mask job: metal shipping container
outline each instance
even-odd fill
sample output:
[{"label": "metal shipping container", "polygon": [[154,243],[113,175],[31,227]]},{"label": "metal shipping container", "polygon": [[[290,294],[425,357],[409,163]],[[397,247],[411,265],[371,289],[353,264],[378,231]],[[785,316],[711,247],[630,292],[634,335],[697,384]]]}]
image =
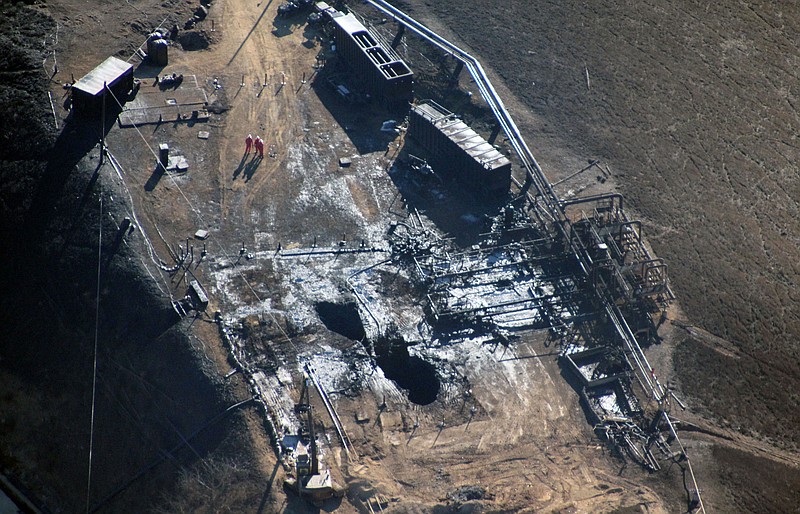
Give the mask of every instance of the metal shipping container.
[{"label": "metal shipping container", "polygon": [[106,96],[106,108],[110,110],[118,109],[117,100],[121,105],[127,100],[127,96],[134,84],[133,69],[132,65],[113,56],[107,59],[75,83],[72,87],[72,107],[78,115],[99,117],[102,110],[103,96],[103,87],[105,83],[111,93]]},{"label": "metal shipping container", "polygon": [[432,101],[426,101],[412,107],[409,117],[408,135],[428,152],[429,161],[442,173],[452,176],[475,191],[487,192],[495,196],[502,196],[508,192],[511,182],[511,164],[508,159],[454,114]]},{"label": "metal shipping container", "polygon": [[351,14],[338,13],[332,18],[334,30],[333,34],[337,52],[341,59],[351,67],[356,75],[363,80],[363,85],[369,94],[392,101],[411,101],[413,94],[413,73],[397,54],[389,46],[385,45]]}]

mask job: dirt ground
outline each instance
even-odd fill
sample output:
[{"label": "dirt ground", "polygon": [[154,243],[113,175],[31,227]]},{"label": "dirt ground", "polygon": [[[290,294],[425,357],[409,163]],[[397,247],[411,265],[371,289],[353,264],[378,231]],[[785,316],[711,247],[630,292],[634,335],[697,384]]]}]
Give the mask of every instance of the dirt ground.
[{"label": "dirt ground", "polygon": [[[227,399],[247,400],[257,379],[236,374],[227,343],[264,352],[247,367],[264,372],[275,402],[299,400],[299,360],[313,362],[332,397],[355,451],[346,457],[318,399],[324,456],[336,480],[350,487],[345,499],[326,503],[322,509],[364,513],[379,503],[397,512],[673,512],[687,510],[683,476],[676,466],[652,475],[609,454],[593,432],[543,333],[530,333],[509,349],[462,346],[419,354],[448,372],[436,401],[424,406],[408,402],[407,394],[378,367],[340,370],[344,362],[368,363],[366,348],[327,329],[314,307],[319,301],[353,302],[349,278],[386,257],[377,252],[335,258],[285,256],[277,252],[357,243],[380,247],[386,228],[417,206],[426,222],[461,241],[478,231],[469,220],[493,209],[469,194],[449,190],[400,199],[401,176],[391,167],[400,139],[380,131],[381,122],[397,114],[383,106],[353,107],[336,96],[320,77],[316,56],[328,53],[319,30],[305,25],[305,16],[277,17],[278,1],[216,0],[207,19],[170,49],[170,64],[162,69],[140,64],[133,52],[156,25],[183,24],[197,6],[189,0],[118,2],[51,0],[38,7],[58,21],[58,82],[83,75],[110,53],[131,60],[147,94],[165,100],[179,94],[154,86],[154,76],[177,73],[193,78],[209,97],[208,121],[176,120],[110,130],[106,141],[118,169],[106,164],[100,183],[110,198],[120,198],[137,229],[129,254],[151,277],[162,300],[180,300],[193,278],[210,292],[210,309],[187,329],[205,373],[217,384],[226,383]],[[686,422],[683,433],[709,512],[784,512],[794,510],[800,476],[797,449],[798,377],[793,292],[796,195],[792,188],[795,128],[791,28],[800,23],[789,6],[742,8],[620,3],[602,8],[516,1],[492,10],[485,23],[474,23],[482,3],[398,1],[397,5],[479,56],[553,183],[599,158],[614,174],[602,184],[591,171],[558,187],[564,198],[618,187],[645,221],[646,234],[659,256],[667,258],[679,303],[671,310],[663,344],[650,351],[660,375],[676,384],[690,411],[675,414]],[[248,408],[205,446],[213,449],[179,465],[157,497],[141,501],[155,511],[318,511],[280,488],[285,472],[277,460],[262,412]],[[441,94],[437,65],[421,45],[409,41],[401,51],[425,80],[425,94]],[[161,142],[189,160],[189,172],[179,175],[158,173],[153,151]],[[477,97],[455,91],[448,100],[485,133],[491,125]],[[191,244],[195,260],[186,273],[165,272],[151,257],[167,261]],[[400,292],[402,273],[389,269],[363,291]],[[266,139],[264,160],[243,153],[247,133]],[[238,339],[224,343],[213,318],[217,312]],[[178,428],[180,435],[222,406],[217,403]],[[402,305],[410,326],[420,306]],[[192,238],[198,228],[210,231],[206,242]],[[125,494],[107,510],[126,510]],[[60,487],[46,491],[52,498],[70,494]],[[57,101],[57,115],[62,124],[68,111]],[[10,429],[22,447],[34,444]],[[352,157],[352,166],[339,167],[341,157]],[[462,91],[474,89],[464,72]],[[54,98],[64,91],[52,83]]]},{"label": "dirt ground", "polygon": [[[555,145],[540,144],[547,169],[555,178],[562,168],[552,148],[566,149],[606,161],[616,173],[620,188],[648,223],[650,242],[671,264],[671,277],[690,322],[727,341],[758,365],[759,372],[730,371],[734,384],[705,389],[704,404],[713,397],[737,397],[742,402],[765,410],[751,417],[732,404],[720,418],[793,449],[797,431],[784,429],[786,419],[796,427],[797,397],[775,395],[759,376],[797,377],[796,304],[791,295],[797,269],[793,251],[797,228],[793,221],[798,197],[790,181],[797,173],[793,142],[798,126],[790,84],[794,79],[788,35],[798,21],[784,4],[704,7],[690,2],[661,6],[645,3],[633,9],[624,4],[595,9],[560,3],[540,3],[535,6],[514,5],[496,12],[485,36],[457,22],[468,18],[468,10],[459,4],[439,3],[429,9],[452,27],[452,31],[487,59],[497,62],[494,68],[531,111],[526,121],[533,141],[560,140]],[[686,379],[702,370],[702,362],[683,361],[680,366]],[[514,52],[514,60],[498,59],[508,51]]]},{"label": "dirt ground", "polygon": [[[397,4],[438,26],[479,55],[514,93],[509,102],[552,181],[575,168],[564,156],[601,159],[614,171],[614,181],[645,222],[648,238],[660,256],[668,260],[672,282],[682,308],[671,316],[679,322],[675,357],[657,368],[675,367],[672,377],[695,412],[774,454],[783,455],[788,476],[797,476],[798,397],[792,393],[797,376],[797,303],[792,296],[796,279],[797,193],[792,183],[797,174],[795,138],[798,124],[792,84],[796,77],[791,36],[799,21],[789,3],[704,6],[691,1],[668,4],[622,2],[600,7],[568,2],[512,2],[501,7],[478,3],[405,1]],[[763,510],[773,492],[747,503],[727,503],[736,491],[723,479],[721,504],[735,510]],[[765,487],[768,471],[756,468],[747,474]],[[490,23],[472,23],[484,10],[490,12]]]},{"label": "dirt ground", "polygon": [[[316,56],[320,49],[313,30],[304,27],[297,18],[276,19],[275,4],[257,5],[231,1],[212,7],[216,42],[198,59],[194,54],[175,52],[168,70],[189,70],[199,76],[219,78],[230,110],[211,125],[209,145],[218,140],[219,166],[206,165],[179,182],[189,198],[212,198],[210,205],[194,205],[211,230],[209,265],[219,284],[212,289],[224,314],[248,301],[267,298],[272,310],[290,313],[301,306],[289,306],[286,292],[260,271],[266,265],[277,276],[280,263],[268,259],[278,245],[307,247],[314,237],[361,239],[376,241],[400,208],[395,203],[394,184],[384,169],[390,139],[377,130],[389,112],[350,109],[313,80],[303,85],[303,74],[311,80]],[[464,485],[485,487],[490,508],[509,509],[605,511],[620,507],[646,505],[652,512],[670,511],[650,488],[635,484],[635,478],[617,476],[618,465],[605,454],[585,424],[574,393],[560,377],[552,357],[545,362],[536,357],[507,360],[471,376],[466,362],[460,372],[468,376],[481,413],[470,420],[464,402],[441,400],[426,408],[410,406],[396,387],[386,409],[379,412],[379,394],[367,390],[353,398],[340,398],[336,404],[358,456],[352,463],[341,457],[335,471],[352,488],[348,500],[337,508],[343,511],[365,509],[363,501],[383,495],[399,508],[427,510]],[[186,208],[165,178],[152,193],[143,193],[142,200],[163,217]],[[243,136],[248,133],[263,135],[273,154],[252,170],[248,155],[242,172]],[[240,265],[238,286],[221,285],[241,240],[255,255],[255,265]],[[300,353],[320,352],[303,332],[320,333],[319,322],[295,321],[302,335],[292,338]],[[522,357],[532,357],[545,348],[534,342],[515,351]],[[354,343],[321,334],[327,345],[346,350]],[[343,156],[357,156],[350,169],[338,169],[337,159]],[[171,221],[168,230],[192,232],[190,212],[185,226]],[[369,423],[355,424],[356,411],[367,412]],[[180,134],[165,128],[167,137],[180,138]],[[437,429],[440,417],[446,420],[445,428]],[[411,433],[414,418],[421,425]],[[203,277],[203,266],[195,272]]]}]

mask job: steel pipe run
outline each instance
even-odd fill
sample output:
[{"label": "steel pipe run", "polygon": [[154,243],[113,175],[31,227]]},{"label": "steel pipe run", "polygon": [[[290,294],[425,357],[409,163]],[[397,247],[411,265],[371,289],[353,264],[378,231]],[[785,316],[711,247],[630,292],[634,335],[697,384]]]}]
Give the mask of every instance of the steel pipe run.
[{"label": "steel pipe run", "polygon": [[469,54],[404,13],[382,0],[366,0],[374,7],[407,27],[415,33],[447,54],[452,55],[466,66],[476,83],[482,96],[489,106],[509,140],[525,166],[529,178],[536,188],[539,195],[549,197],[548,208],[553,219],[562,219],[563,212],[559,214],[559,209],[552,209],[558,205],[556,196],[537,161],[523,139],[515,123],[507,111],[502,101],[489,80],[479,61]]},{"label": "steel pipe run", "polygon": [[[538,163],[525,142],[520,132],[477,59],[396,8],[382,0],[365,0],[371,5],[383,13],[408,27],[412,31],[444,52],[464,62],[480,91],[524,165],[529,179],[536,189],[538,194],[544,201],[548,212],[565,241],[567,241],[585,277],[590,277],[591,262],[584,248],[576,247],[573,239],[569,237],[569,221],[566,217],[564,207],[574,202],[561,202]],[[618,307],[601,295],[606,311],[638,366],[643,379],[648,385],[651,394],[657,402],[664,396],[664,389],[655,376],[653,369],[650,365]],[[620,199],[620,206],[622,198],[620,194],[612,194],[607,197]]]},{"label": "steel pipe run", "polygon": [[[542,198],[546,212],[575,257],[584,277],[588,280],[591,275],[590,259],[585,249],[570,237],[570,223],[565,213],[565,207],[575,202],[561,202],[523,138],[520,132],[477,59],[384,0],[365,0],[365,2],[409,29],[428,42],[448,55],[452,55],[466,66],[477,86],[482,97],[489,106],[506,136],[525,167],[528,182],[534,186],[537,192],[537,196]],[[605,311],[624,343],[626,348],[635,362],[654,399],[659,402],[664,399],[666,391],[660,383],[620,310],[618,306],[605,295],[596,291]],[[700,511],[705,512],[701,499],[699,503]],[[614,194],[609,196],[619,197],[622,207],[622,196]],[[694,476],[689,466],[690,473],[694,482]],[[664,412],[664,417],[669,420],[668,415]]]},{"label": "steel pipe run", "polygon": [[354,462],[358,458],[356,452],[352,447],[352,443],[343,426],[337,413],[324,389],[318,379],[313,368],[308,363],[304,363],[304,369],[315,387],[334,425],[334,427],[341,441],[349,462]]}]

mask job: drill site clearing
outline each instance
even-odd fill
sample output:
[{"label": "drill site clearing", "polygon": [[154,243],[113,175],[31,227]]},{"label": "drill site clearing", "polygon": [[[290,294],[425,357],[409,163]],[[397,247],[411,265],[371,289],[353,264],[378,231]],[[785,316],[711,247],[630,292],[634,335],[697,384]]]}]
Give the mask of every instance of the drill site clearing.
[{"label": "drill site clearing", "polygon": [[[265,6],[254,26],[220,21],[209,1],[184,28],[158,26],[128,60],[111,56],[83,77],[65,86],[71,94],[70,124],[102,124],[102,139],[93,154],[101,174],[130,213],[119,224],[115,245],[130,244],[178,316],[222,340],[228,353],[225,376],[244,375],[281,467],[285,490],[327,510],[348,506],[371,513],[446,497],[463,505],[512,494],[493,471],[480,472],[481,459],[527,447],[548,458],[508,457],[508,474],[533,473],[526,480],[531,508],[553,511],[573,504],[585,511],[653,503],[651,490],[627,496],[613,475],[586,472],[586,457],[552,454],[548,442],[558,433],[591,431],[591,450],[655,474],[670,466],[683,470],[688,511],[706,512],[690,455],[680,438],[682,402],[649,362],[648,352],[659,345],[672,294],[666,264],[649,247],[643,223],[627,212],[607,164],[588,158],[579,168],[545,173],[478,59],[384,0],[369,0],[352,8],[305,0]],[[212,53],[217,41],[230,36],[242,43],[232,56]],[[438,487],[460,473],[466,478],[449,492]]]}]

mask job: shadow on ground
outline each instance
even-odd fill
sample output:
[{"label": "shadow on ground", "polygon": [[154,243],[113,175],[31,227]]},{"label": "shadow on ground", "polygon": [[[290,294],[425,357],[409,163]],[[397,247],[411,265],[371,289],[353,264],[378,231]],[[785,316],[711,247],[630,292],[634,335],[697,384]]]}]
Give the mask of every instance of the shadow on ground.
[{"label": "shadow on ground", "polygon": [[478,243],[480,234],[487,230],[486,222],[497,214],[510,198],[506,197],[496,199],[480,198],[460,183],[452,179],[445,179],[436,174],[426,175],[412,169],[407,163],[407,157],[402,151],[400,156],[391,167],[388,172],[398,191],[391,208],[399,211],[404,205],[410,212],[415,209],[424,214],[448,237],[453,238],[455,243],[463,247]]},{"label": "shadow on ground", "polygon": [[[109,109],[104,124],[100,119],[82,118],[71,115],[58,136],[49,155],[44,173],[33,196],[23,228],[26,244],[33,248],[39,243],[47,225],[52,217],[53,211],[63,194],[65,186],[71,175],[75,172],[77,164],[94,148],[98,147],[102,135],[107,134],[120,111]],[[85,204],[86,195],[91,191],[86,189],[81,205]],[[91,180],[89,186],[93,185],[96,180]]]},{"label": "shadow on ground", "polygon": [[352,143],[360,154],[365,154],[381,151],[386,151],[391,141],[396,137],[396,133],[385,133],[381,131],[382,122],[391,119],[402,121],[408,113],[408,105],[389,110],[380,105],[376,100],[372,106],[368,106],[356,104],[357,89],[353,83],[337,78],[336,83],[343,82],[348,91],[352,92],[352,98],[347,99],[335,91],[335,87],[329,80],[332,74],[324,69],[313,76],[311,86],[324,106],[343,129]]}]

